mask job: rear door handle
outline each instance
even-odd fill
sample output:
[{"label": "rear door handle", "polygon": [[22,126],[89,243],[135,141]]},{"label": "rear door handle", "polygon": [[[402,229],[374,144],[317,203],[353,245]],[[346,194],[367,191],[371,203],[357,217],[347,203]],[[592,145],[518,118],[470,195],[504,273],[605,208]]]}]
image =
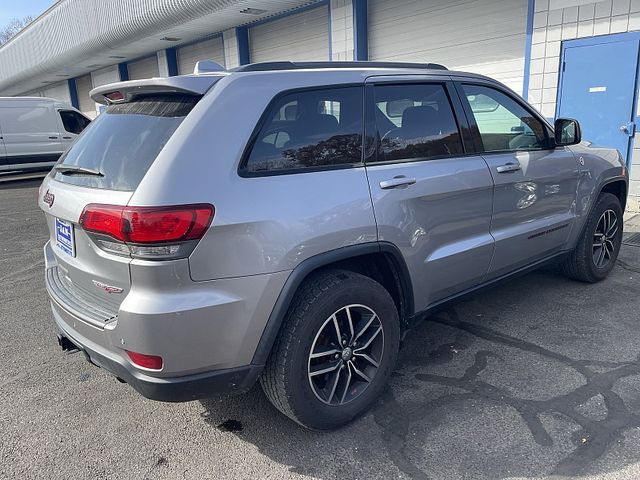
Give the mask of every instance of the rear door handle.
[{"label": "rear door handle", "polygon": [[517,171],[521,169],[520,165],[516,163],[507,163],[507,164],[499,166],[496,169],[498,173],[506,173],[513,172]]},{"label": "rear door handle", "polygon": [[58,137],[56,136],[50,136],[47,138],[54,140],[54,139],[58,139]]},{"label": "rear door handle", "polygon": [[416,183],[416,178],[410,178],[403,176],[397,176],[392,179],[388,180],[380,181],[379,185],[381,189],[391,189],[406,186],[412,185]]}]

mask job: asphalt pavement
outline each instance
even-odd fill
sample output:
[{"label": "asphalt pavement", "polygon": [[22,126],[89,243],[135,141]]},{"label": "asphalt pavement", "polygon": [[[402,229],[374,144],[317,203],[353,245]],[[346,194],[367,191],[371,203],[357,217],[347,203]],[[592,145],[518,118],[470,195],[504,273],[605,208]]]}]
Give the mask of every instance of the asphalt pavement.
[{"label": "asphalt pavement", "polygon": [[[402,348],[399,364],[388,389],[371,412],[343,429],[329,433],[307,432],[281,415],[268,402],[258,387],[247,394],[179,404],[150,402],[89,363],[80,354],[66,355],[59,350],[43,282],[42,248],[47,236],[43,215],[36,206],[38,181],[2,182],[0,192],[0,479],[243,479],[247,478],[382,479],[624,479],[640,479],[640,246],[624,245],[617,266],[608,280],[592,286],[567,280],[552,267],[518,278],[462,302],[430,318],[409,335]],[[640,231],[640,218],[629,215],[628,230]]]}]

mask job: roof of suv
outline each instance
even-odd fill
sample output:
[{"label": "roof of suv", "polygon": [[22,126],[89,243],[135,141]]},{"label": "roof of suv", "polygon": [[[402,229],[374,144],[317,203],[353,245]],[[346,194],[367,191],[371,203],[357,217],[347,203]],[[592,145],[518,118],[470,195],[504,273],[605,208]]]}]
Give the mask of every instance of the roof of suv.
[{"label": "roof of suv", "polygon": [[353,61],[339,62],[296,62],[286,61],[254,63],[227,70],[214,62],[206,61],[208,67],[215,67],[215,70],[205,70],[198,73],[178,76],[128,81],[100,86],[91,91],[90,95],[96,102],[106,104],[112,103],[106,96],[117,90],[126,97],[130,94],[135,95],[142,93],[177,92],[190,93],[203,95],[217,79],[231,75],[290,75],[294,72],[300,73],[314,71],[321,72],[325,75],[343,73],[345,78],[353,78],[353,74],[364,74],[373,76],[418,74],[423,75],[454,75],[496,81],[481,75],[464,72],[450,71],[445,66],[434,63],[386,62]]},{"label": "roof of suv", "polygon": [[230,70],[236,72],[274,71],[283,70],[314,69],[338,69],[342,68],[363,69],[375,69],[379,68],[384,69],[399,69],[442,70],[449,70],[441,64],[431,63],[395,62],[344,61],[328,62],[302,62],[280,61],[278,62],[263,62],[244,65]]}]

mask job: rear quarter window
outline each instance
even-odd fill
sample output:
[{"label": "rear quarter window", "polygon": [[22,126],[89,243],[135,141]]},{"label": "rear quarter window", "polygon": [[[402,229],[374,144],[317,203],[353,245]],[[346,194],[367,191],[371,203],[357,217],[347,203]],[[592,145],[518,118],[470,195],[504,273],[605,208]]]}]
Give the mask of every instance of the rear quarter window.
[{"label": "rear quarter window", "polygon": [[241,172],[251,175],[267,174],[360,163],[362,155],[362,135],[363,87],[357,86],[328,88],[291,92],[276,98],[268,108],[241,168]]},{"label": "rear quarter window", "polygon": [[99,172],[101,175],[89,175],[81,173],[59,172],[54,173],[55,178],[60,181],[88,187],[127,191],[134,191],[149,168],[172,135],[201,97],[190,95],[165,95],[148,95],[127,103],[111,105],[86,128],[71,148],[61,158],[59,164],[81,167]]}]

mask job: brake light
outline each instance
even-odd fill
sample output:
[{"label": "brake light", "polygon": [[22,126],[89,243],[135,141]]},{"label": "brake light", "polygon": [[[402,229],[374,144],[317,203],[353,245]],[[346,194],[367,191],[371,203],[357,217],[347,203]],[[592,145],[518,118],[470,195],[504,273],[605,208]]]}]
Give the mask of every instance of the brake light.
[{"label": "brake light", "polygon": [[104,95],[105,97],[113,102],[119,101],[124,99],[124,96],[122,92],[118,91],[115,91]]},{"label": "brake light", "polygon": [[161,370],[163,366],[163,359],[159,356],[143,354],[130,351],[125,351],[133,363],[138,366],[149,369],[157,370]]},{"label": "brake light", "polygon": [[209,226],[214,216],[214,206],[207,204],[202,204],[162,207],[138,207],[90,204],[83,210],[79,223],[85,231],[107,235],[122,242],[138,244],[160,244],[171,243],[201,239]]}]

